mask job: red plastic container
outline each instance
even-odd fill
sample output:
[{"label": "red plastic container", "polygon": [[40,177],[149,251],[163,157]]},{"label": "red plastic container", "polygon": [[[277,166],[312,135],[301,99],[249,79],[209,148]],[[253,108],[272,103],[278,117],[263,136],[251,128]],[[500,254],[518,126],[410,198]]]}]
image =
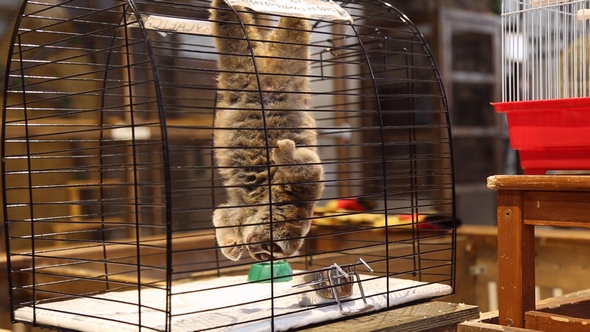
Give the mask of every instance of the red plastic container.
[{"label": "red plastic container", "polygon": [[549,170],[590,170],[590,98],[572,98],[570,99],[563,99],[511,102],[492,103],[498,113],[506,113],[507,117],[511,147],[520,153],[521,166],[526,174],[544,174]]}]

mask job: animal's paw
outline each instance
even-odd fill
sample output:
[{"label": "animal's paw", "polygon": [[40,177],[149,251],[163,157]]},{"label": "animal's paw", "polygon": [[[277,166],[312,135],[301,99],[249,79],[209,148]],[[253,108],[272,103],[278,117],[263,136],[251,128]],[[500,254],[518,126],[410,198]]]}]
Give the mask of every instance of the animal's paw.
[{"label": "animal's paw", "polygon": [[222,253],[229,259],[235,261],[239,260],[241,257],[244,250],[242,244],[232,239],[227,239],[229,240],[224,241],[223,246],[221,249]]},{"label": "animal's paw", "polygon": [[296,147],[295,142],[289,139],[284,139],[277,142],[277,147],[273,151],[272,157],[278,164],[285,163],[289,163],[293,159]]}]

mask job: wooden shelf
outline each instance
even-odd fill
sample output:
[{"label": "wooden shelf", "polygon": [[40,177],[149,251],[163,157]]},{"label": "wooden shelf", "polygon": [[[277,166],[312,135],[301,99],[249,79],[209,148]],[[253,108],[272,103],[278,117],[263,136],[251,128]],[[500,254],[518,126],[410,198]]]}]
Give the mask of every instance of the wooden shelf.
[{"label": "wooden shelf", "polygon": [[[64,118],[60,118],[43,119],[28,123],[27,131],[30,137],[51,135],[52,136],[66,138],[70,140],[85,140],[114,139],[118,137],[125,136],[125,132],[117,135],[113,132],[117,130],[129,131],[128,136],[131,137],[130,124],[121,123],[110,121],[107,125],[102,125],[91,119],[75,118]],[[190,117],[168,120],[166,124],[169,138],[178,139],[186,138],[210,140],[212,137],[212,127],[213,115],[209,116]],[[147,128],[149,132],[136,133],[139,139],[153,137],[160,137],[161,133],[160,122],[146,122],[137,124],[137,128]],[[25,121],[15,121],[11,123],[9,120],[6,129],[6,136],[14,139],[24,132]]]}]

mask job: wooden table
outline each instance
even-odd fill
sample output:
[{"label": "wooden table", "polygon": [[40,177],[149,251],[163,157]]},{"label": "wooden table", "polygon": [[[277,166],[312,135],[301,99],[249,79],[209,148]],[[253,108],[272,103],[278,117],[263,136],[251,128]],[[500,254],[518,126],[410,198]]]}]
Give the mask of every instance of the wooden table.
[{"label": "wooden table", "polygon": [[519,175],[500,175],[488,177],[487,185],[498,192],[498,207],[497,211],[498,229],[498,281],[499,323],[506,326],[525,327],[525,313],[535,311],[535,265],[534,230],[535,226],[557,226],[590,228],[590,176],[548,175],[535,176]]}]

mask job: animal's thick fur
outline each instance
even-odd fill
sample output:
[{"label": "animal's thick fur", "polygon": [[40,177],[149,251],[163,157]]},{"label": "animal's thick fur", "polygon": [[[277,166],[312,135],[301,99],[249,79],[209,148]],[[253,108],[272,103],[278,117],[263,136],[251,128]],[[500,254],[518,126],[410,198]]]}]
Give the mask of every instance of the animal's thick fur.
[{"label": "animal's thick fur", "polygon": [[306,19],[283,17],[266,35],[259,29],[250,13],[239,7],[232,9],[222,0],[212,0],[211,19],[219,58],[218,97],[214,128],[214,143],[216,160],[228,195],[228,201],[217,208],[213,216],[217,240],[223,254],[231,260],[239,260],[245,249],[256,260],[265,260],[271,257],[280,258],[291,256],[300,248],[310,228],[313,206],[322,195],[324,174],[316,149],[315,121],[307,111],[310,97],[308,85],[310,26]]}]

